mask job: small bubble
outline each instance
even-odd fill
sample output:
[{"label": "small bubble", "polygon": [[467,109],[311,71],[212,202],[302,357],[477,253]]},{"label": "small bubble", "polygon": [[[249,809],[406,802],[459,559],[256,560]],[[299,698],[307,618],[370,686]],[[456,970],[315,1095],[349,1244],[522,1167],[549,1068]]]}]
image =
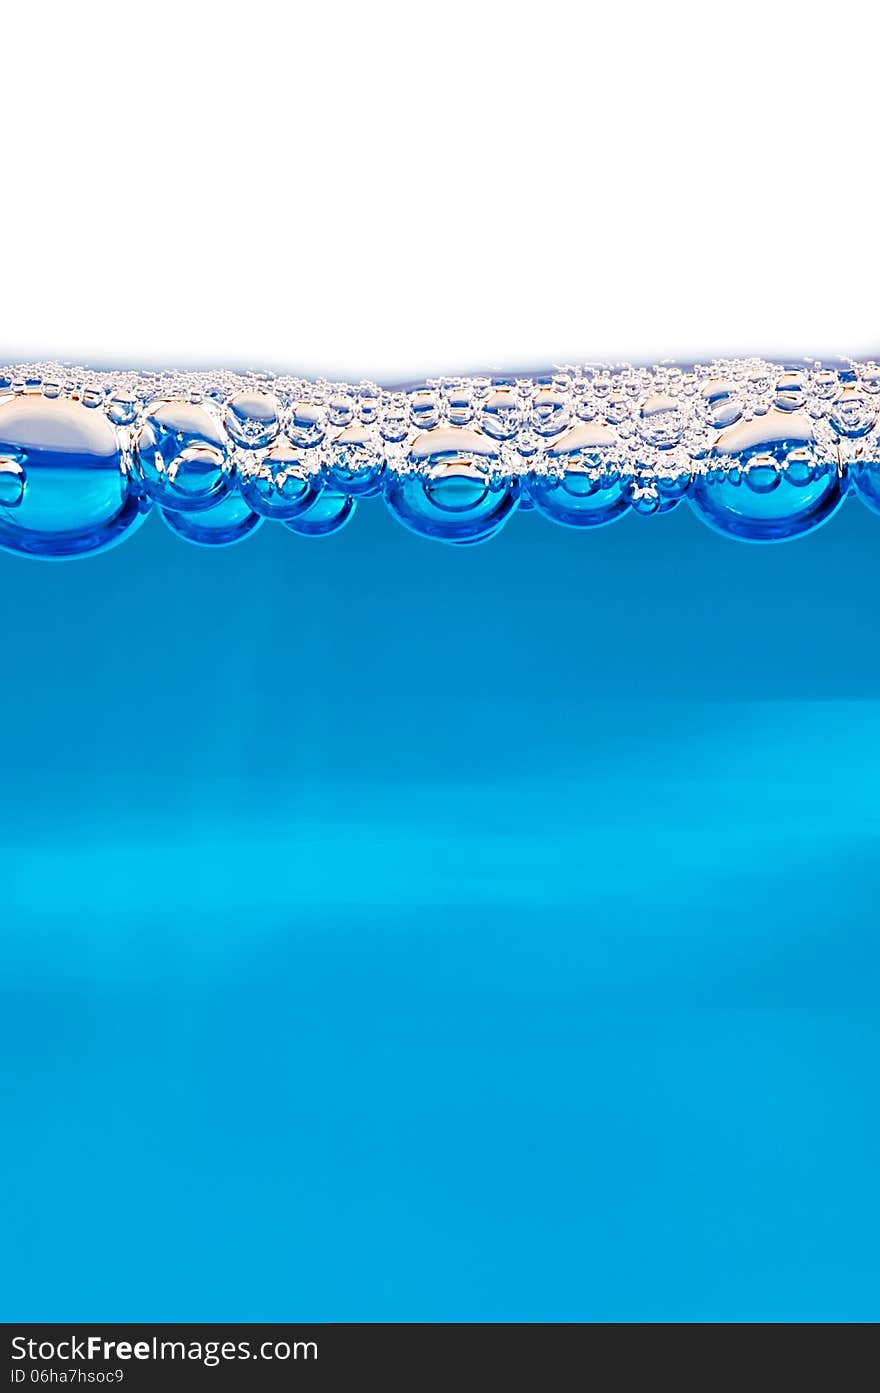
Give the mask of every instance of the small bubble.
[{"label": "small bubble", "polygon": [[520,418],[520,410],[516,394],[507,388],[492,393],[483,404],[480,411],[480,425],[485,434],[497,441],[507,441],[513,439],[517,432]]},{"label": "small bubble", "polygon": [[7,508],[15,508],[20,504],[24,496],[26,481],[26,475],[22,460],[17,451],[15,455],[8,453],[0,454],[0,506]]},{"label": "small bubble", "polygon": [[747,466],[744,474],[746,486],[754,493],[761,494],[767,494],[778,488],[782,481],[782,474],[772,454],[757,454],[752,457]]},{"label": "small bubble", "polygon": [[782,374],[777,380],[774,395],[774,404],[777,410],[789,412],[802,410],[806,402],[808,385],[808,379],[804,373],[791,371]]},{"label": "small bubble", "polygon": [[440,418],[439,403],[434,393],[425,391],[417,391],[410,396],[410,418],[413,426],[422,431],[432,430],[439,422]]},{"label": "small bubble", "polygon": [[610,425],[620,425],[629,418],[631,408],[631,404],[628,398],[621,394],[617,393],[609,396],[605,402],[603,413],[605,421]]},{"label": "small bubble", "polygon": [[272,394],[250,391],[241,391],[231,397],[227,404],[225,414],[225,425],[233,441],[242,449],[255,450],[267,447],[277,436],[279,429],[279,413],[277,399]]},{"label": "small bubble", "polygon": [[829,422],[833,429],[846,438],[853,439],[861,438],[869,433],[877,421],[877,405],[856,386],[848,386],[841,391],[829,414]]},{"label": "small bubble", "polygon": [[303,448],[315,448],[324,438],[326,427],[326,419],[324,409],[313,402],[297,402],[291,409],[288,417],[286,434],[293,445]]},{"label": "small bubble", "polygon": [[363,424],[371,424],[377,421],[381,406],[381,397],[377,389],[370,384],[362,384],[358,393],[358,417]]},{"label": "small bubble", "polygon": [[700,391],[700,403],[702,415],[708,424],[717,429],[723,429],[737,422],[742,417],[742,406],[738,396],[736,385],[731,379],[712,379],[704,383]]},{"label": "small bubble", "polygon": [[880,393],[880,367],[873,364],[863,366],[860,372],[859,379],[865,391],[871,394],[876,394]]},{"label": "small bubble", "polygon": [[837,393],[840,385],[838,374],[830,370],[820,370],[813,375],[812,382],[813,392],[820,401],[832,400]]},{"label": "small bubble", "polygon": [[354,404],[351,397],[346,394],[336,393],[331,396],[327,404],[328,420],[329,424],[334,427],[344,427],[350,424],[354,418]]},{"label": "small bubble", "polygon": [[654,448],[662,450],[670,449],[681,441],[685,426],[685,417],[682,403],[667,394],[655,394],[647,398],[642,404],[639,414],[639,432],[643,441]]},{"label": "small bubble", "polygon": [[785,459],[784,467],[785,473],[785,481],[797,488],[803,488],[812,483],[816,476],[815,458],[812,451],[806,447],[796,447],[789,452]]},{"label": "small bubble", "polygon": [[448,398],[448,418],[451,425],[460,426],[465,426],[470,424],[474,418],[475,408],[472,394],[465,388],[459,388],[450,392]]},{"label": "small bubble", "polygon": [[531,405],[531,420],[534,431],[542,437],[551,437],[560,433],[568,425],[570,413],[566,398],[558,391],[551,389],[544,389],[536,394]]},{"label": "small bubble", "polygon": [[285,527],[301,536],[322,537],[341,530],[353,517],[357,504],[354,498],[328,486],[306,510],[284,523]]},{"label": "small bubble", "polygon": [[676,475],[662,475],[638,474],[634,478],[625,480],[623,491],[634,511],[644,516],[662,515],[671,511],[682,502],[691,484],[693,478],[689,472]]},{"label": "small bubble", "polygon": [[327,474],[329,482],[347,494],[360,497],[373,495],[379,491],[384,465],[384,457],[370,428],[356,423],[342,431],[329,445]]},{"label": "small bubble", "polygon": [[[393,398],[381,416],[380,425],[380,432],[382,439],[389,443],[395,444],[404,441],[410,429],[409,412],[405,395],[402,394]],[[362,432],[367,429],[361,426]]]},{"label": "small bubble", "polygon": [[115,425],[124,426],[132,424],[136,420],[138,409],[138,401],[132,396],[114,393],[109,400],[107,411],[109,418]]}]

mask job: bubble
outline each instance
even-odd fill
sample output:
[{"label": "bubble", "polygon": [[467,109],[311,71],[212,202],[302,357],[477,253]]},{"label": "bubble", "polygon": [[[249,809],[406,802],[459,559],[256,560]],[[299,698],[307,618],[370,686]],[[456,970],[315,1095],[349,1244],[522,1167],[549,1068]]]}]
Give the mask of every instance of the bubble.
[{"label": "bubble", "polygon": [[[852,477],[869,507],[877,497],[880,379],[878,363],[845,359],[786,365],[748,357],[687,367],[561,366],[548,371],[430,379],[417,386],[384,388],[255,373],[150,371],[101,372],[47,363],[0,368],[0,408],[7,412],[29,398],[41,414],[53,408],[98,419],[98,431],[110,432],[113,487],[123,490],[133,521],[155,500],[181,533],[197,533],[178,517],[212,512],[205,539],[214,542],[251,524],[246,512],[287,522],[310,536],[337,529],[352,513],[345,500],[386,491],[390,510],[413,531],[455,542],[477,541],[495,531],[515,507],[530,507],[571,526],[597,526],[625,513],[664,514],[690,495],[695,511],[723,532],[762,540],[806,532],[834,510]],[[34,458],[13,438],[0,451],[0,524],[18,549],[28,550],[28,526],[37,519],[37,496],[49,513],[66,508],[63,491],[46,504],[46,470],[38,497],[34,492]],[[46,443],[66,464],[61,480],[71,477],[63,432]],[[68,542],[75,550],[105,545],[100,535]],[[247,510],[213,511],[231,495]],[[79,502],[86,515],[91,505],[85,492]]]},{"label": "bubble", "polygon": [[[606,422],[611,425],[620,425],[627,420],[631,412],[631,404],[628,398],[622,394],[617,393],[608,397],[604,403],[603,415]],[[589,410],[585,409],[579,413],[583,419],[591,419],[595,413],[592,408],[592,404],[589,404]]]},{"label": "bubble", "polygon": [[348,495],[355,497],[365,497],[375,495],[380,490],[384,468],[384,457],[370,428],[356,423],[345,429],[330,443],[327,476],[329,482]]},{"label": "bubble", "polygon": [[150,407],[136,437],[135,445],[137,466],[148,495],[161,506],[176,511],[196,512],[211,508],[233,490],[232,468],[223,431],[215,417],[202,406],[179,399],[161,401]]},{"label": "bubble", "polygon": [[378,418],[382,401],[379,391],[376,387],[368,383],[362,383],[358,390],[358,418],[364,424],[373,424]]},{"label": "bubble", "polygon": [[865,391],[874,394],[880,393],[880,367],[873,363],[864,365],[861,370],[859,375],[859,379]]},{"label": "bubble", "polygon": [[405,440],[408,433],[410,424],[408,407],[406,398],[403,393],[391,400],[382,415],[380,423],[380,432],[383,440],[389,443],[398,444]]},{"label": "bubble", "polygon": [[683,437],[685,425],[685,416],[681,402],[671,396],[663,394],[656,394],[646,398],[639,411],[639,433],[645,443],[659,450],[670,449],[679,443]]},{"label": "bubble", "polygon": [[306,510],[284,523],[287,528],[299,535],[311,537],[320,537],[339,531],[350,521],[356,509],[356,500],[334,488],[328,486],[324,488],[320,495]]},{"label": "bubble", "polygon": [[475,412],[474,402],[472,392],[465,387],[459,387],[450,390],[447,396],[448,418],[451,425],[460,426],[468,425],[472,422]]},{"label": "bubble", "polygon": [[24,496],[26,478],[23,460],[23,452],[18,452],[14,454],[6,453],[0,455],[0,507],[13,508],[20,504]]},{"label": "bubble", "polygon": [[835,457],[821,454],[807,414],[770,409],[766,414],[736,425],[722,433],[709,455],[709,473],[697,475],[690,493],[691,506],[704,521],[723,534],[753,541],[786,540],[812,531],[835,512],[844,495]]},{"label": "bubble", "polygon": [[840,380],[838,374],[832,370],[824,369],[814,373],[812,380],[812,387],[815,397],[821,402],[826,402],[835,397],[838,391]]},{"label": "bubble", "polygon": [[512,451],[523,460],[533,460],[542,450],[544,442],[536,432],[529,430],[520,430],[514,445],[504,446],[508,457]]},{"label": "bubble", "polygon": [[261,525],[263,518],[249,508],[243,497],[236,491],[223,497],[212,508],[195,513],[160,509],[163,519],[171,531],[189,541],[204,546],[228,546],[244,539]]},{"label": "bubble", "polygon": [[234,442],[243,449],[256,450],[268,447],[277,436],[279,429],[279,415],[277,399],[272,394],[255,391],[241,391],[231,397],[227,404],[224,418],[227,431]]},{"label": "bubble", "polygon": [[292,444],[302,448],[312,448],[320,444],[325,435],[326,423],[325,413],[321,407],[314,403],[301,401],[294,404],[290,411],[286,433]]},{"label": "bubble", "polygon": [[427,431],[432,429],[438,424],[440,417],[439,403],[434,393],[427,391],[418,391],[411,394],[410,399],[410,416],[413,426],[422,431]]},{"label": "bubble", "polygon": [[854,491],[862,501],[874,512],[880,514],[880,450],[877,442],[874,438],[870,451],[862,453],[850,466],[850,476]]},{"label": "bubble", "polygon": [[672,510],[681,503],[692,483],[692,475],[686,472],[681,474],[657,475],[646,473],[639,474],[624,481],[623,492],[633,510],[643,516],[662,515]]},{"label": "bubble", "polygon": [[786,482],[796,488],[804,488],[816,479],[816,465],[813,451],[805,447],[795,448],[789,452],[785,464],[785,478]]},{"label": "bubble", "polygon": [[492,393],[481,406],[479,421],[482,431],[494,440],[501,441],[511,440],[516,435],[520,420],[520,407],[515,393],[507,388]]},{"label": "bubble", "polygon": [[736,423],[742,415],[742,408],[735,383],[729,379],[714,378],[704,383],[700,391],[700,403],[701,411],[708,424],[719,430]]},{"label": "bubble", "polygon": [[618,442],[615,436],[606,426],[594,423],[574,426],[547,451],[547,462],[551,472],[544,474],[535,473],[529,478],[528,490],[535,507],[550,520],[572,527],[592,527],[610,523],[627,511],[629,507],[624,482],[617,469]]},{"label": "bubble", "polygon": [[546,438],[556,435],[568,425],[570,413],[566,397],[559,392],[548,388],[536,393],[531,406],[531,418],[534,431],[539,435]]},{"label": "bubble", "polygon": [[402,524],[418,534],[457,544],[473,544],[484,540],[498,531],[515,509],[518,499],[518,488],[512,479],[499,473],[500,458],[491,441],[478,432],[462,427],[444,427],[423,433],[413,442],[407,461],[407,472],[388,474],[385,496],[389,509]]},{"label": "bubble", "polygon": [[777,463],[774,453],[756,453],[744,467],[743,480],[747,488],[756,494],[763,495],[771,493],[781,485],[783,480],[783,470]]},{"label": "bubble", "polygon": [[265,455],[250,463],[245,463],[239,470],[239,485],[241,494],[248,506],[262,517],[284,521],[298,516],[307,510],[318,498],[322,492],[323,482],[312,452],[299,449],[285,440],[274,445]]},{"label": "bubble", "polygon": [[806,403],[808,386],[808,379],[805,373],[795,371],[789,371],[780,375],[775,385],[774,396],[774,405],[777,410],[785,412],[801,411]]},{"label": "bubble", "polygon": [[0,406],[0,547],[19,553],[52,558],[70,557],[104,550],[121,540],[142,522],[149,505],[138,500],[125,467],[115,430],[105,414],[64,398],[47,399],[35,394],[8,400]]},{"label": "bubble", "polygon": [[329,424],[334,427],[344,427],[350,424],[354,417],[354,404],[352,399],[347,393],[334,393],[328,401],[327,412]]},{"label": "bubble", "polygon": [[127,393],[115,393],[111,396],[107,409],[109,418],[114,424],[122,426],[131,425],[137,419],[138,403],[134,396]]},{"label": "bubble", "polygon": [[847,386],[842,390],[834,403],[829,415],[829,422],[833,429],[846,439],[858,439],[869,433],[877,421],[877,407],[873,401],[855,386]]}]

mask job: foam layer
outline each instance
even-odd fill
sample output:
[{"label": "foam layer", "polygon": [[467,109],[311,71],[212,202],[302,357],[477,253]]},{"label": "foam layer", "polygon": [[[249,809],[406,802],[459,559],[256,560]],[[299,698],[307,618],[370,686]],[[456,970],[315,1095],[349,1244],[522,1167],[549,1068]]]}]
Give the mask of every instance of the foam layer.
[{"label": "foam layer", "polygon": [[299,535],[320,536],[343,527],[362,500],[380,495],[397,519],[416,533],[456,544],[473,544],[494,535],[520,507],[532,507],[561,525],[588,528],[613,522],[629,511],[662,514],[686,500],[705,521],[723,533],[751,540],[780,540],[810,531],[834,512],[850,488],[880,512],[880,366],[874,362],[776,364],[757,358],[692,365],[573,367],[529,375],[445,377],[402,389],[253,373],[97,371],[44,363],[0,369],[0,546],[23,554],[62,557],[102,550],[136,528],[154,505],[177,534],[206,546],[228,544],[248,536],[264,519],[275,519]]}]

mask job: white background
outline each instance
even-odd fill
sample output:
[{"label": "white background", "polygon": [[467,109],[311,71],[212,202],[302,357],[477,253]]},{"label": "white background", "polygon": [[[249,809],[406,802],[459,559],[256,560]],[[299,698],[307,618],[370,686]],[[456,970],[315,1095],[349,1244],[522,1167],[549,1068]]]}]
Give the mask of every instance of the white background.
[{"label": "white background", "polygon": [[260,367],[393,379],[430,371],[751,351],[806,354],[880,351],[880,223],[878,219],[880,21],[875,7],[766,1],[707,5],[684,0],[604,6],[496,3],[283,5],[194,3],[29,5],[20,0],[3,14],[0,358],[51,356],[95,364]]}]

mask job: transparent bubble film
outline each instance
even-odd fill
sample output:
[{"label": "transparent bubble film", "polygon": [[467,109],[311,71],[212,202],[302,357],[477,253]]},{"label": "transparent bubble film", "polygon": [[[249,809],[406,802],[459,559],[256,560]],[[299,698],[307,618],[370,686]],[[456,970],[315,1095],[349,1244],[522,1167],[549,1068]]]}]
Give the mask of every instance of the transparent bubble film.
[{"label": "transparent bubble film", "polygon": [[297,537],[322,538],[346,526],[360,507],[384,504],[399,523],[420,536],[461,546],[490,539],[522,508],[562,526],[588,529],[609,524],[629,513],[661,515],[686,502],[703,521],[725,536],[752,541],[786,540],[808,533],[830,518],[849,493],[880,514],[880,364],[847,360],[782,363],[744,357],[692,365],[560,367],[543,373],[443,377],[404,387],[335,383],[267,373],[102,371],[39,363],[0,369],[0,548],[23,555],[59,559],[100,552],[128,536],[155,510],[178,537],[205,546],[229,545],[246,538],[268,519]]}]

